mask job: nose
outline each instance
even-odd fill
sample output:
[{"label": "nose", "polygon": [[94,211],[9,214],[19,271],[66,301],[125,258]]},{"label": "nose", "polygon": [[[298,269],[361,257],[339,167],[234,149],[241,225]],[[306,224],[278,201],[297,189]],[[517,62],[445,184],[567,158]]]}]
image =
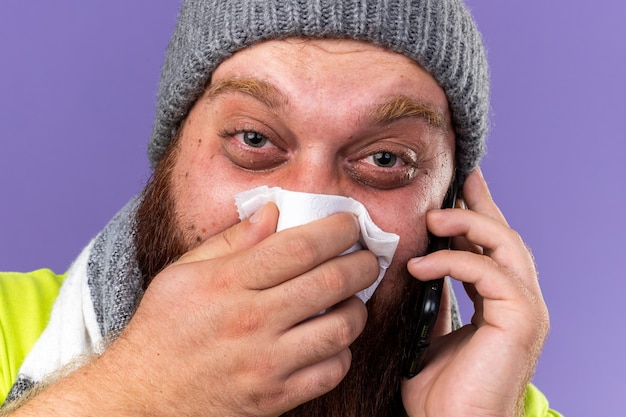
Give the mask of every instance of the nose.
[{"label": "nose", "polygon": [[335,155],[331,155],[321,150],[308,149],[299,153],[293,160],[289,162],[284,173],[280,186],[285,189],[295,191],[319,194],[340,195],[346,195],[345,180],[340,159]]}]

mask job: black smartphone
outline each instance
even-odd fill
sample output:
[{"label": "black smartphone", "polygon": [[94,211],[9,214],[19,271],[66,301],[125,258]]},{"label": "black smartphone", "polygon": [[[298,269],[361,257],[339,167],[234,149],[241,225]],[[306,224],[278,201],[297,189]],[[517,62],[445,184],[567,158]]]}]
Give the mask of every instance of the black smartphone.
[{"label": "black smartphone", "polygon": [[[430,344],[430,337],[438,315],[445,279],[444,277],[424,283],[417,302],[421,307],[418,323],[409,337],[409,342],[405,349],[403,361],[403,375],[408,378],[412,378],[420,372],[424,366],[424,362],[427,350]],[[435,236],[429,233],[429,242],[428,253],[444,249],[450,249],[451,238]],[[441,208],[454,208],[457,194],[457,188],[456,181],[454,181],[448,191]]]}]

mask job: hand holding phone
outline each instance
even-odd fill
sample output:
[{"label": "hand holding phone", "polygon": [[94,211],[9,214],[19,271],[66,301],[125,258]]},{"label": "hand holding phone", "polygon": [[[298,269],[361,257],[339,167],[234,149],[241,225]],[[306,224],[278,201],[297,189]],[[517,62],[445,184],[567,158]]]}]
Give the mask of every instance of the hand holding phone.
[{"label": "hand holding phone", "polygon": [[[418,303],[420,306],[420,316],[418,320],[418,324],[410,336],[409,343],[405,348],[403,363],[403,375],[408,378],[412,378],[420,372],[424,366],[424,362],[427,350],[430,344],[430,339],[433,327],[435,326],[441,302],[441,298],[445,281],[443,277],[424,284],[419,296]],[[427,253],[431,253],[443,249],[450,249],[450,245],[451,241],[450,237],[443,237],[435,236],[429,233],[429,239],[430,241]],[[443,203],[442,208],[454,208],[457,194],[457,185],[455,180],[448,191]]]}]

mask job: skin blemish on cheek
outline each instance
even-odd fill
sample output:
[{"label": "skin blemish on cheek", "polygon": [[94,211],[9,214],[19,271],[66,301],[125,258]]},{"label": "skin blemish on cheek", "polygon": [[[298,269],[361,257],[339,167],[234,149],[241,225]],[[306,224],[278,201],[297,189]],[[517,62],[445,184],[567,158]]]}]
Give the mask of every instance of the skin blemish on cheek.
[{"label": "skin blemish on cheek", "polygon": [[[205,227],[201,227],[199,234],[198,232],[195,237],[195,241],[199,244],[203,242],[209,237],[207,229]],[[197,227],[193,224],[193,229],[190,228],[190,231],[196,231]]]}]

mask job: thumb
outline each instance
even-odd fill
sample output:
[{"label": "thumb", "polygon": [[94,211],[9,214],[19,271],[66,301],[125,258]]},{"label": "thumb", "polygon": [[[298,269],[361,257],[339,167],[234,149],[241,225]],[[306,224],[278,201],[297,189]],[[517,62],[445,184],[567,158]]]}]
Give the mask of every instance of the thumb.
[{"label": "thumb", "polygon": [[273,203],[268,203],[262,207],[250,217],[236,224],[222,232],[208,239],[197,247],[184,254],[175,264],[182,264],[222,257],[250,248],[275,232],[279,213],[277,206]]}]

